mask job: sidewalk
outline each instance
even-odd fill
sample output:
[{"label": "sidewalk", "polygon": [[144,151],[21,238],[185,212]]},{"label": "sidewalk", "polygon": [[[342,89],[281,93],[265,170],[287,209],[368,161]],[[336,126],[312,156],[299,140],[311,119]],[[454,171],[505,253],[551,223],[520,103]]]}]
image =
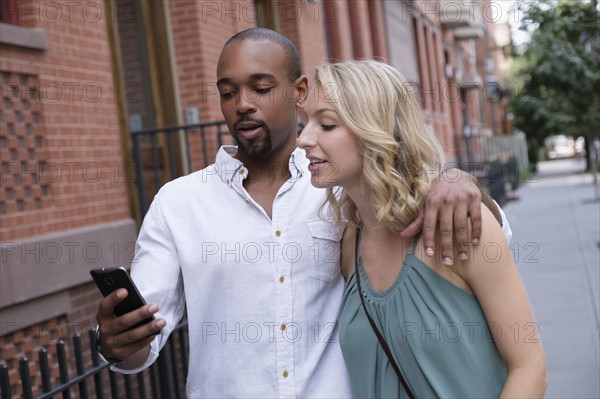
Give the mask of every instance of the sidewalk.
[{"label": "sidewalk", "polygon": [[[600,398],[600,334],[599,330],[600,310],[600,202],[594,202],[595,192],[590,174],[578,173],[583,167],[582,160],[562,160],[540,163],[538,175],[522,186],[517,193],[520,199],[506,204],[504,208],[513,230],[511,249],[528,291],[536,316],[546,355],[549,371],[549,383],[545,398]],[[521,329],[524,337],[528,331]]]}]

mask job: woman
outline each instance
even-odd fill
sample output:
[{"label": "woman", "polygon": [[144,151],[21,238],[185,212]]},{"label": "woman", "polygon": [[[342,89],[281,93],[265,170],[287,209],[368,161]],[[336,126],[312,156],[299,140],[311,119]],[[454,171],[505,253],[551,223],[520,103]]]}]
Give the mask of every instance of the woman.
[{"label": "woman", "polygon": [[[347,282],[339,317],[340,341],[356,397],[405,397],[410,390],[415,397],[542,397],[546,384],[546,365],[533,314],[525,290],[500,227],[488,209],[482,206],[482,233],[479,247],[471,248],[471,259],[456,259],[454,263],[426,256],[418,237],[404,240],[399,234],[419,212],[431,183],[440,176],[439,171],[443,158],[439,143],[425,125],[423,115],[410,87],[400,73],[388,65],[373,61],[351,61],[337,64],[326,64],[317,68],[315,86],[306,100],[308,122],[298,140],[298,145],[306,150],[313,186],[327,188],[328,201],[338,222],[349,219],[351,228],[346,229],[342,243],[342,272]],[[366,310],[388,347],[393,363],[388,359],[369,321]],[[405,379],[407,390],[403,388],[399,378]],[[359,273],[360,290],[355,270]],[[394,362],[398,368],[399,377],[394,369]]]}]

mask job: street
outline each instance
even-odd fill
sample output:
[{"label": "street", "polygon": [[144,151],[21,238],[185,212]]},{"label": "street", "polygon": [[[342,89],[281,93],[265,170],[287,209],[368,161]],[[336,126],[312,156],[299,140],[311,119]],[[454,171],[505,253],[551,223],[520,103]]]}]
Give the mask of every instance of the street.
[{"label": "street", "polygon": [[[545,398],[600,398],[600,335],[599,330],[600,310],[600,203],[597,198],[591,175],[583,173],[583,159],[569,159],[539,163],[539,172],[517,190],[518,199],[503,206],[513,230],[511,248],[533,306],[546,355],[549,372],[549,382]],[[521,329],[520,339],[526,339],[528,330]]]}]

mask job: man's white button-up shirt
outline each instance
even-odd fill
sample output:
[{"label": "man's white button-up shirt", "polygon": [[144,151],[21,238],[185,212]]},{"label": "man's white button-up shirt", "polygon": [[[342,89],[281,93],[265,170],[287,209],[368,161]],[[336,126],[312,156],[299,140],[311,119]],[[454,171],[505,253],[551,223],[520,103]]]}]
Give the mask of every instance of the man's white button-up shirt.
[{"label": "man's white button-up shirt", "polygon": [[339,243],[345,226],[336,226],[319,219],[318,211],[324,200],[324,191],[312,187],[303,149],[294,151],[289,162],[291,177],[279,190],[273,204],[271,219],[241,185],[249,173],[241,162],[233,158],[236,147],[222,147],[219,152],[215,164],[165,185],[156,196],[143,222],[132,267],[132,276],[146,302],[160,305],[158,316],[167,319],[167,325],[152,343],[150,356],[144,366],[130,373],[146,368],[153,362],[187,307],[190,348],[187,394],[189,398],[212,397],[244,397],[263,398],[286,397],[351,397],[350,387],[335,327],[344,287],[339,264]]}]

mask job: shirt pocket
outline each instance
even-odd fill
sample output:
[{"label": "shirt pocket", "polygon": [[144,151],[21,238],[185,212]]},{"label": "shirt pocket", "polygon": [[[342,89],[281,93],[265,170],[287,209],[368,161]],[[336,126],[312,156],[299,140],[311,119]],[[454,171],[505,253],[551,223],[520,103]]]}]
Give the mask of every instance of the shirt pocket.
[{"label": "shirt pocket", "polygon": [[324,282],[331,282],[340,276],[340,243],[346,224],[334,224],[331,222],[320,219],[312,219],[305,222],[313,242],[310,245],[312,260],[312,264],[311,277]]}]

